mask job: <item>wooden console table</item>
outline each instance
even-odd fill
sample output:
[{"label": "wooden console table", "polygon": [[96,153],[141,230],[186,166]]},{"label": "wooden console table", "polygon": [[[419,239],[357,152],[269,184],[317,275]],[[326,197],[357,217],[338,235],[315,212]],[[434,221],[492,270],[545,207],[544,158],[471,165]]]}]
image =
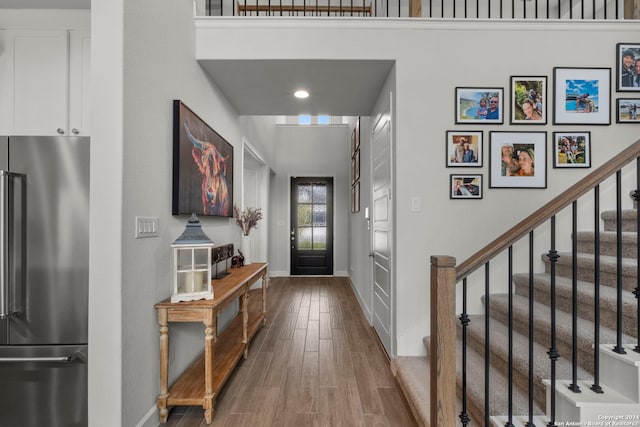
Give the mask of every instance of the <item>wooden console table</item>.
[{"label": "wooden console table", "polygon": [[[211,424],[214,412],[215,398],[242,356],[247,359],[249,343],[259,328],[266,323],[267,263],[253,263],[243,267],[231,269],[230,274],[219,280],[213,280],[214,299],[171,303],[169,298],[156,304],[156,308],[160,327],[160,393],[157,400],[161,423],[167,423],[169,407],[181,405],[203,405],[205,422]],[[169,322],[202,322],[205,326],[204,351],[169,388],[168,384],[169,360]],[[217,316],[234,299],[239,297],[240,309],[237,315],[219,336],[217,332]],[[249,291],[249,286],[262,277],[262,288]],[[261,299],[255,298],[259,294],[263,295]]]}]

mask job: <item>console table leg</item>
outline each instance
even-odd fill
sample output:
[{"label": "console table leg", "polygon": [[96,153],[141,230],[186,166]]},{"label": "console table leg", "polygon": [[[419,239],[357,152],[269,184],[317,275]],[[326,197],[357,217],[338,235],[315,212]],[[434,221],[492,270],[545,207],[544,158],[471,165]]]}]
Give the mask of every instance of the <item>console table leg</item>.
[{"label": "console table leg", "polygon": [[266,300],[267,296],[267,280],[266,269],[265,272],[262,276],[262,311],[264,316],[262,322],[264,327],[267,323],[266,312],[267,314],[267,304]]},{"label": "console table leg", "polygon": [[248,305],[249,299],[249,292],[245,292],[242,296],[243,333],[242,342],[244,346],[244,359],[246,360],[248,357],[248,329],[249,309]]},{"label": "console table leg", "polygon": [[158,320],[160,327],[160,394],[157,399],[157,403],[161,423],[166,423],[167,421],[169,412],[167,406],[167,400],[169,396],[168,389],[168,365],[169,353],[168,316],[167,309],[160,309],[158,312]]},{"label": "console table leg", "polygon": [[213,399],[214,395],[213,384],[213,368],[214,352],[217,330],[217,317],[211,309],[206,315],[205,322],[205,390],[204,401],[203,405],[206,424],[211,424],[213,415]]},{"label": "console table leg", "polygon": [[214,412],[214,402],[213,395],[206,395],[204,399],[204,405],[203,403],[204,410],[204,414],[205,422],[208,426],[212,423]]}]

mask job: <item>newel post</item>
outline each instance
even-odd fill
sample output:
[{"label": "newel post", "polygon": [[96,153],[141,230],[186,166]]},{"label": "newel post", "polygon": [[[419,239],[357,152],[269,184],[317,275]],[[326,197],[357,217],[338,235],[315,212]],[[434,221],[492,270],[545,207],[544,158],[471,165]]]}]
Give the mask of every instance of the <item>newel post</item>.
[{"label": "newel post", "polygon": [[431,327],[430,342],[431,346],[430,355],[430,402],[431,414],[430,423],[431,427],[448,427],[456,425],[455,405],[456,401],[456,358],[455,354],[456,344],[455,286],[456,278],[456,259],[449,256],[431,256]]}]

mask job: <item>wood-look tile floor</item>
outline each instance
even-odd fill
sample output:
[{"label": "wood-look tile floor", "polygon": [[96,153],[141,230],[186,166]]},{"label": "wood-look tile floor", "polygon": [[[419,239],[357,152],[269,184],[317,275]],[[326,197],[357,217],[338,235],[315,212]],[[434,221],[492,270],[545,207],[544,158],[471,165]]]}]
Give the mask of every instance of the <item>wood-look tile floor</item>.
[{"label": "wood-look tile floor", "polygon": [[[295,427],[318,426],[374,426],[407,427],[416,425],[394,377],[391,373],[388,360],[373,330],[364,317],[347,279],[330,277],[271,278],[268,296],[267,324],[258,332],[251,344],[248,359],[240,362],[217,398],[212,426],[290,426]],[[166,427],[206,426],[202,408],[198,406],[172,408]]]}]

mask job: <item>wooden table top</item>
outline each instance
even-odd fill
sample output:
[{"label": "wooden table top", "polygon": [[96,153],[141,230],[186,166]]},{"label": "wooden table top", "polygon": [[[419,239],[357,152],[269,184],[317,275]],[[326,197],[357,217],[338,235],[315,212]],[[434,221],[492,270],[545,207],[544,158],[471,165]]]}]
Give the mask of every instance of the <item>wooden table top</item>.
[{"label": "wooden table top", "polygon": [[229,274],[220,279],[212,279],[212,284],[214,292],[214,298],[207,300],[205,299],[193,301],[184,301],[172,303],[170,297],[154,305],[155,309],[168,308],[190,308],[194,309],[201,308],[207,308],[205,309],[215,308],[224,302],[229,296],[234,294],[239,288],[245,285],[252,280],[256,279],[266,272],[267,263],[251,263],[241,268],[229,268]]}]

